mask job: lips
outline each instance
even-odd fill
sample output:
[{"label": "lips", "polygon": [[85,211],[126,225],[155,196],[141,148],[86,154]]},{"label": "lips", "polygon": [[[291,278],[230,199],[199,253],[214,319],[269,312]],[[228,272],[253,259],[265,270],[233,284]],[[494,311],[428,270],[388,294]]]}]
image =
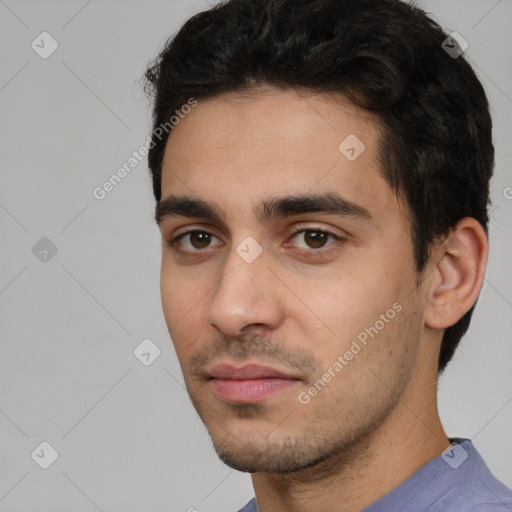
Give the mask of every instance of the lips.
[{"label": "lips", "polygon": [[209,373],[209,383],[212,393],[219,399],[225,402],[236,403],[251,403],[262,402],[297,384],[301,379],[295,376],[287,374],[274,368],[253,364],[247,364],[242,367],[237,367],[227,364],[217,364]]},{"label": "lips", "polygon": [[248,364],[240,368],[234,367],[228,364],[218,364],[210,372],[210,377],[218,379],[243,380],[247,380],[271,378],[287,379],[296,380],[296,377],[287,375],[285,373],[273,368],[254,364]]}]

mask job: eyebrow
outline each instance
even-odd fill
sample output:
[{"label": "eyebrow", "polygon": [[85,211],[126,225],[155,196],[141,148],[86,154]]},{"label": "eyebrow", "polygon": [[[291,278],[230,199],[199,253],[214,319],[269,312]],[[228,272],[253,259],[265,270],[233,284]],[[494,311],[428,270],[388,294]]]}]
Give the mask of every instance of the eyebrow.
[{"label": "eyebrow", "polygon": [[[372,221],[373,217],[367,209],[350,201],[335,193],[327,193],[315,195],[294,195],[272,198],[255,207],[254,212],[261,223],[290,216],[312,213],[321,213]],[[159,202],[155,208],[155,221],[159,227],[164,219],[179,216],[194,218],[202,218],[225,226],[225,216],[220,208],[216,205],[200,199],[192,197],[171,195]]]}]

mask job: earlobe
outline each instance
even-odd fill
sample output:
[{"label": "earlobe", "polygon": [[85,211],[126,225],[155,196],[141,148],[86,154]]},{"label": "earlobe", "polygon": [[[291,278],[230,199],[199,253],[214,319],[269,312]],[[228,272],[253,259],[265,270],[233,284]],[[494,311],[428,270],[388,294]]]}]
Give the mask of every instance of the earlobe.
[{"label": "earlobe", "polygon": [[431,277],[431,286],[428,292],[425,314],[425,324],[435,329],[444,329],[456,323],[475,303],[483,283],[488,254],[488,242],[486,234],[479,222],[472,218],[464,218],[451,230],[446,238],[433,252],[437,262]]}]

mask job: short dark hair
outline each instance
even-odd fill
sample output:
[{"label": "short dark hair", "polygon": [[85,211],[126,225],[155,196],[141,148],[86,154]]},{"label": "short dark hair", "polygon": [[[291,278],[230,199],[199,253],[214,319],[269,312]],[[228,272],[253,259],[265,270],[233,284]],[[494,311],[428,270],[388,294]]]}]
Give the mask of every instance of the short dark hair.
[{"label": "short dark hair", "polygon": [[[421,9],[398,0],[229,0],[220,3],[188,20],[174,37],[170,38],[145,73],[145,90],[149,96],[154,96],[153,129],[163,124],[192,97],[197,100],[214,98],[227,93],[250,91],[258,84],[314,92],[339,94],[361,108],[374,114],[382,128],[378,157],[384,177],[410,212],[414,253],[418,274],[423,271],[429,258],[429,249],[464,217],[474,217],[488,234],[489,183],[494,167],[494,149],[492,141],[492,123],[485,91],[473,70],[462,54],[456,59],[441,46],[448,34]],[[444,331],[437,371],[442,372],[469,326],[475,304],[458,322]],[[157,204],[161,199],[162,162],[167,137],[156,138],[153,131],[153,146],[147,155]]]}]

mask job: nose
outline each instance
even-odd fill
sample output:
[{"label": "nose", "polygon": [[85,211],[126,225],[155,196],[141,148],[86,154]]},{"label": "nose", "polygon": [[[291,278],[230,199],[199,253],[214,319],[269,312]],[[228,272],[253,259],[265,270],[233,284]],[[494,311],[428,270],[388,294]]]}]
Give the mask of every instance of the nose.
[{"label": "nose", "polygon": [[266,332],[277,328],[283,320],[284,314],[283,304],[279,296],[278,282],[265,263],[264,252],[255,261],[248,263],[234,249],[227,259],[223,268],[223,273],[213,291],[207,314],[207,322],[227,336],[239,336],[255,330]]}]

